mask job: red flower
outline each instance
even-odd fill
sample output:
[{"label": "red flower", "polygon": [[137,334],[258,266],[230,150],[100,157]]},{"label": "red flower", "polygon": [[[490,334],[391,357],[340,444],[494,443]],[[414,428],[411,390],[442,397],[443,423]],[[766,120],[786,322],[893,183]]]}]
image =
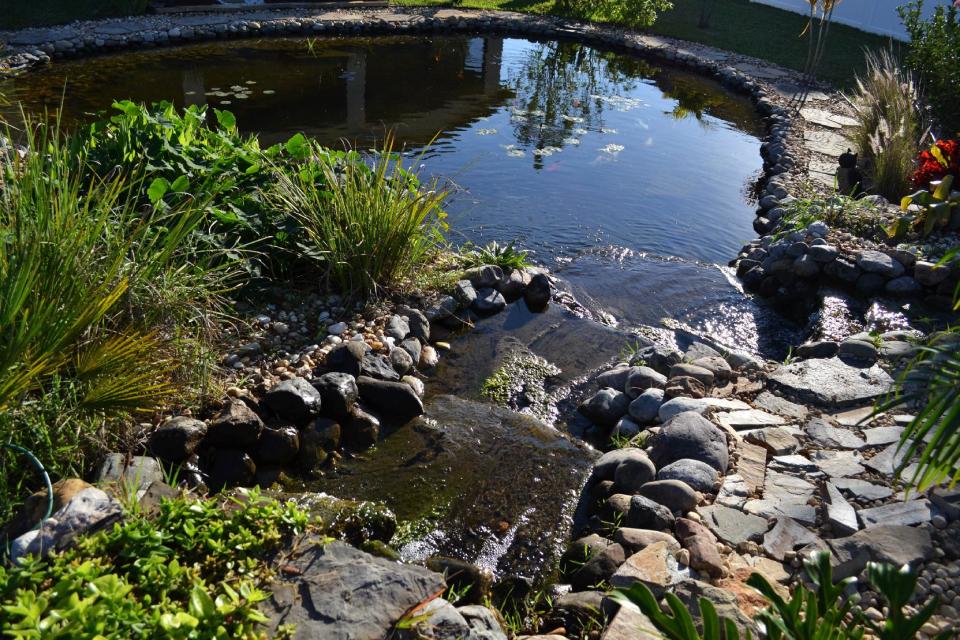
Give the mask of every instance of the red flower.
[{"label": "red flower", "polygon": [[954,140],[940,140],[935,143],[936,148],[940,151],[942,156],[946,163],[942,163],[930,150],[925,150],[918,155],[917,162],[917,167],[911,179],[915,188],[920,189],[929,189],[931,181],[940,180],[949,174],[960,177],[960,141]]}]

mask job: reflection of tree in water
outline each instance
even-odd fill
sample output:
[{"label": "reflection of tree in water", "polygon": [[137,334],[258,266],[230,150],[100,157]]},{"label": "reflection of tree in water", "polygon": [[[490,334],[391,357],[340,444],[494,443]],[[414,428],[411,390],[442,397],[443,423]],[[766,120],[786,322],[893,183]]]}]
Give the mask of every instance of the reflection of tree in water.
[{"label": "reflection of tree in water", "polygon": [[747,101],[734,99],[716,82],[695,75],[676,73],[659,73],[656,79],[657,84],[664,96],[677,101],[672,110],[664,112],[678,120],[682,120],[693,117],[706,129],[715,124],[704,118],[707,116],[728,122],[741,129],[748,130],[752,129],[753,117],[752,108]]},{"label": "reflection of tree in water", "polygon": [[604,99],[619,97],[633,90],[642,79],[656,71],[642,61],[568,42],[539,43],[531,49],[518,72],[511,79],[516,97],[513,106],[513,120],[515,137],[520,144],[535,149],[534,160],[536,168],[542,166],[542,155],[554,148],[560,148],[579,138],[578,129],[602,129],[604,108],[611,106]]}]

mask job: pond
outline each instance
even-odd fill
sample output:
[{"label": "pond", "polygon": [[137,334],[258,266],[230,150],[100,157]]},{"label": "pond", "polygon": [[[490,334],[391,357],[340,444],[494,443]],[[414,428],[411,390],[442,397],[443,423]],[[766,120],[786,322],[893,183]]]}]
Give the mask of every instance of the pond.
[{"label": "pond", "polygon": [[744,298],[728,272],[720,269],[753,234],[752,184],[762,167],[759,150],[762,125],[748,99],[732,95],[710,79],[629,56],[569,42],[538,42],[514,38],[450,36],[361,39],[271,39],[194,45],[67,62],[9,81],[0,91],[34,111],[59,109],[67,125],[88,120],[109,111],[113,99],[201,104],[234,111],[242,128],[274,143],[301,131],[331,145],[373,146],[393,129],[412,163],[423,163],[425,173],[444,177],[458,193],[449,206],[452,242],[513,242],[533,252],[535,259],[568,278],[576,292],[611,314],[623,327],[658,323],[661,317],[674,317],[702,330],[737,326],[737,332],[719,336],[735,346],[778,354],[787,340],[780,324]]}]

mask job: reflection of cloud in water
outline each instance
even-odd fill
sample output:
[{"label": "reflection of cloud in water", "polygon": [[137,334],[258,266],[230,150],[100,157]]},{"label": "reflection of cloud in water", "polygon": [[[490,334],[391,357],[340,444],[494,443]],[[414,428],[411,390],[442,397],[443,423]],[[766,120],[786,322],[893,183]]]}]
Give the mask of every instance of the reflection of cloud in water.
[{"label": "reflection of cloud in water", "polygon": [[622,145],[613,143],[611,143],[599,149],[601,151],[610,154],[615,155],[624,150],[626,148]]}]

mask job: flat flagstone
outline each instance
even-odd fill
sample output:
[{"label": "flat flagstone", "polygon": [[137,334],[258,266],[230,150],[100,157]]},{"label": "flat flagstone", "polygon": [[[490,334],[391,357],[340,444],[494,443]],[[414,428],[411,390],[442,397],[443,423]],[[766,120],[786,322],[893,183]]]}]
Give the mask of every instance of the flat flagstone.
[{"label": "flat flagstone", "polygon": [[737,464],[737,472],[742,478],[749,492],[754,493],[758,491],[763,487],[766,471],[766,461],[767,453],[764,448],[747,442],[741,442],[739,445],[740,457]]},{"label": "flat flagstone", "polygon": [[893,495],[893,491],[887,487],[869,482],[861,479],[847,478],[835,478],[832,482],[837,488],[848,491],[855,496],[863,500],[872,501],[885,499]]},{"label": "flat flagstone", "polygon": [[841,135],[827,131],[817,130],[806,130],[804,133],[804,146],[810,151],[832,157],[837,158],[851,147],[851,142]]},{"label": "flat flagstone", "polygon": [[849,429],[834,427],[828,422],[821,418],[814,418],[804,427],[807,435],[817,446],[833,449],[862,449],[866,443]]},{"label": "flat flagstone", "polygon": [[[892,477],[903,464],[906,457],[907,449],[906,447],[898,451],[899,443],[898,442],[889,445],[879,453],[865,462],[866,466],[882,475]],[[910,477],[912,470],[916,468],[915,463],[906,465],[901,473],[905,477]]]},{"label": "flat flagstone", "polygon": [[[867,406],[850,409],[832,414],[830,418],[841,425],[849,427],[866,426],[873,421],[867,419],[873,414],[874,408],[872,404]],[[878,414],[879,417],[884,414]]]},{"label": "flat flagstone", "polygon": [[721,486],[718,492],[716,502],[720,504],[732,507],[741,507],[747,500],[752,492],[750,488],[739,474],[730,474],[725,477]]},{"label": "flat flagstone", "polygon": [[863,434],[867,446],[872,447],[881,446],[899,442],[901,436],[904,430],[904,427],[895,426],[890,427],[877,427],[864,430]]},{"label": "flat flagstone", "polygon": [[689,569],[680,568],[668,544],[664,540],[651,545],[631,556],[620,566],[610,579],[610,583],[613,587],[626,589],[639,582],[650,588],[658,597],[669,587],[689,577]]},{"label": "flat flagstone", "polygon": [[859,530],[859,525],[856,511],[845,499],[838,488],[833,483],[827,482],[826,487],[826,509],[827,519],[836,534],[840,536],[850,535]]},{"label": "flat flagstone", "polygon": [[796,521],[788,517],[778,517],[775,526],[764,536],[763,547],[767,554],[779,561],[783,561],[787,553],[818,541],[818,537],[813,533]]},{"label": "flat flagstone", "polygon": [[838,129],[849,126],[856,126],[857,120],[844,115],[835,113],[822,109],[810,107],[802,108],[800,113],[807,122],[831,129]]},{"label": "flat flagstone", "polygon": [[788,517],[809,526],[816,525],[816,510],[812,505],[790,502],[778,502],[765,499],[753,499],[746,502],[743,507],[744,512],[767,519],[779,517]]},{"label": "flat flagstone", "polygon": [[866,467],[862,466],[863,459],[858,453],[849,451],[817,451],[812,454],[813,463],[823,472],[832,477],[848,477],[858,475],[866,471]]},{"label": "flat flagstone", "polygon": [[737,431],[766,426],[774,426],[783,424],[787,421],[782,417],[755,409],[748,409],[739,411],[719,412],[714,415],[715,420],[724,426]]},{"label": "flat flagstone", "polygon": [[697,508],[705,524],[719,539],[728,544],[735,547],[742,542],[750,540],[759,542],[768,529],[767,519],[745,513],[737,509],[715,504],[710,506]]},{"label": "flat flagstone", "polygon": [[935,513],[934,508],[929,500],[921,499],[904,502],[897,502],[873,508],[860,510],[858,514],[865,527],[884,525],[898,525],[907,526],[929,522]]},{"label": "flat flagstone", "polygon": [[800,399],[827,408],[841,408],[851,406],[860,406],[888,393],[892,387],[893,380],[889,374],[877,365],[867,368],[858,368],[848,365],[838,358],[812,359],[787,365],[782,365],[769,376],[769,382],[772,386]]},{"label": "flat flagstone", "polygon": [[771,466],[785,471],[800,472],[818,471],[818,467],[811,459],[799,454],[791,454],[789,455],[772,456],[771,461]]},{"label": "flat flagstone", "polygon": [[756,408],[769,412],[797,420],[803,421],[807,418],[808,412],[805,406],[798,404],[767,391],[763,391],[754,399],[753,403]]}]

